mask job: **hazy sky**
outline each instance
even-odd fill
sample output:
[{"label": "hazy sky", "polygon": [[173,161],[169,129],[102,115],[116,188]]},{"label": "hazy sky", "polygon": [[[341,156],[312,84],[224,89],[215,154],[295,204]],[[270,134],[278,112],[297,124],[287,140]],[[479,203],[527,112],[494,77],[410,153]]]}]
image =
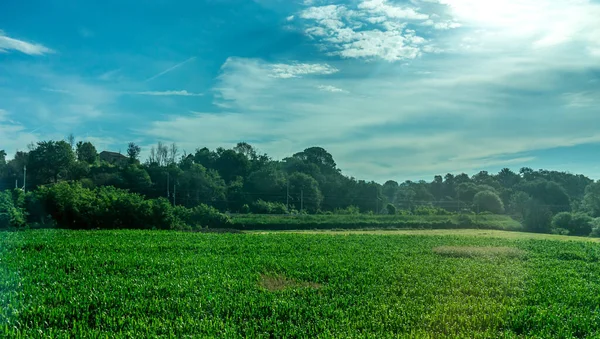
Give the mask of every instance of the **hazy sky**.
[{"label": "hazy sky", "polygon": [[101,150],[125,151],[128,141],[138,142],[146,150],[157,141],[174,142],[189,153],[198,147],[230,147],[242,140],[278,159],[311,146],[322,146],[330,152],[346,175],[375,180],[431,179],[434,174],[523,167],[559,169],[600,177],[600,2],[588,0],[416,0],[408,1],[376,0],[340,1],[310,0],[197,0],[181,1],[159,0],[48,1],[4,0],[0,5],[0,148],[11,154],[36,140],[63,139],[72,132],[78,140],[91,140]]}]

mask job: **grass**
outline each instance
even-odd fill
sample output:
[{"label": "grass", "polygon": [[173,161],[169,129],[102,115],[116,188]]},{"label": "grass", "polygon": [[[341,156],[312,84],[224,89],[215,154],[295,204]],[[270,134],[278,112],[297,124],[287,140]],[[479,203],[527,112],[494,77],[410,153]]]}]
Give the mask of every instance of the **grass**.
[{"label": "grass", "polygon": [[44,337],[53,338],[86,337],[136,338],[141,337],[217,337],[388,338],[407,337],[430,338],[453,337],[484,338],[563,338],[600,336],[600,245],[589,241],[565,241],[560,237],[539,238],[511,235],[515,232],[486,231],[489,235],[463,230],[402,231],[379,231],[362,234],[347,232],[312,233],[304,232],[256,232],[237,234],[224,234],[154,231],[78,231],[39,230],[0,234],[0,338]]}]

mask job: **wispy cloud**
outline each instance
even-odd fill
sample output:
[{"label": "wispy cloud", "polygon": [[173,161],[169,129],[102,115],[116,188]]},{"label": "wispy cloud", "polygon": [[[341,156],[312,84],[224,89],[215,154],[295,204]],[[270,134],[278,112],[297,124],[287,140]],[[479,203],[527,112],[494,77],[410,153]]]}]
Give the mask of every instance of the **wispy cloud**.
[{"label": "wispy cloud", "polygon": [[40,44],[27,42],[25,41],[12,38],[4,34],[4,32],[0,30],[0,52],[8,52],[13,50],[18,51],[25,54],[32,55],[42,55],[44,54],[53,53],[53,50]]},{"label": "wispy cloud", "polygon": [[196,59],[196,57],[195,56],[186,60],[167,69],[145,80],[145,82],[148,82],[157,78],[174,70],[183,65]]},{"label": "wispy cloud", "polygon": [[346,93],[347,91],[337,87],[329,85],[318,85],[317,88],[322,91],[337,93]]},{"label": "wispy cloud", "polygon": [[275,78],[284,78],[282,79],[300,77],[304,75],[312,75],[310,74],[325,75],[332,74],[338,72],[339,70],[327,64],[315,64],[299,63],[283,64],[279,63],[268,66],[271,70],[269,76]]},{"label": "wispy cloud", "polygon": [[43,87],[45,88],[42,88],[43,91],[57,93],[66,94],[70,94],[72,93],[68,90],[63,89],[51,88]]},{"label": "wispy cloud", "polygon": [[202,96],[205,94],[201,93],[191,93],[185,90],[173,90],[169,91],[152,91],[130,92],[126,92],[126,94],[142,95],[155,96]]}]

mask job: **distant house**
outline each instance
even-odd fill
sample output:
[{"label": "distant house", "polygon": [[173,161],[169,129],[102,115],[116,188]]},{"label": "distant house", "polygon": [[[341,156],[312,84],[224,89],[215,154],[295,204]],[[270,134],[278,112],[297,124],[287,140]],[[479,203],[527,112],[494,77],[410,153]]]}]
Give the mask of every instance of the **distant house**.
[{"label": "distant house", "polygon": [[99,155],[100,160],[103,161],[107,162],[111,164],[116,164],[118,165],[126,163],[128,161],[128,157],[119,153],[115,152],[107,151],[102,151]]}]

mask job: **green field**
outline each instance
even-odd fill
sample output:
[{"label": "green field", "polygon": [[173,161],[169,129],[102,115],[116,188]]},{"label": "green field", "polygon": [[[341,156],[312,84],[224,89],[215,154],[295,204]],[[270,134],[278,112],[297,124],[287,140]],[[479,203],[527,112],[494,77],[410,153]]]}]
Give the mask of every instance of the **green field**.
[{"label": "green field", "polygon": [[357,337],[370,338],[403,337],[433,338],[446,337],[528,337],[547,338],[600,337],[600,243],[548,236],[543,239],[496,231],[486,235],[464,232],[434,231],[405,234],[374,232],[370,234],[341,233],[270,233],[214,234],[156,231],[72,231],[40,230],[0,234],[0,337],[126,337],[131,338],[154,337],[303,337]]}]

